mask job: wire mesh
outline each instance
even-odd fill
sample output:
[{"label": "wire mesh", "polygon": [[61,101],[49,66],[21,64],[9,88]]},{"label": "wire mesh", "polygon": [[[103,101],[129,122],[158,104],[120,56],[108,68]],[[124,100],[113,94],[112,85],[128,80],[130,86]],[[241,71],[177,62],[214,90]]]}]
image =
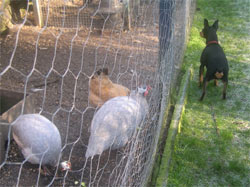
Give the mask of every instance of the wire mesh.
[{"label": "wire mesh", "polygon": [[117,0],[111,1],[103,0],[105,1],[77,0],[55,0],[51,1],[47,0],[40,0],[40,4],[43,16],[43,20],[46,20],[46,25],[51,26],[69,28],[74,28],[84,26],[86,27],[101,28],[103,25],[104,20],[106,20],[106,26],[108,27],[114,24],[119,24],[122,20],[123,3]]},{"label": "wire mesh", "polygon": [[[61,160],[69,160],[72,164],[72,169],[65,172],[51,168],[54,172],[51,177],[42,176],[38,169],[38,165],[31,164],[23,156],[15,141],[11,141],[11,130],[9,132],[6,152],[6,156],[0,166],[1,173],[0,186],[44,186],[141,186],[145,185],[151,173],[154,162],[154,157],[157,151],[162,122],[166,108],[171,87],[175,86],[175,80],[179,72],[184,50],[187,29],[189,28],[190,18],[195,0],[172,0],[170,5],[160,11],[162,1],[156,0],[111,1],[55,0],[40,0],[44,23],[42,28],[27,25],[28,20],[33,20],[29,15],[31,5],[27,3],[26,13],[19,25],[14,26],[11,33],[5,39],[1,39],[1,64],[0,69],[1,87],[13,91],[17,90],[24,93],[24,99],[27,94],[35,95],[35,108],[36,112],[48,118],[58,127],[62,139]],[[139,85],[144,84],[150,85],[152,89],[147,99],[149,111],[142,123],[137,127],[132,136],[124,147],[114,150],[110,148],[101,154],[87,159],[85,156],[91,131],[91,124],[93,117],[99,108],[92,105],[89,100],[91,78],[99,68],[109,68],[109,78],[112,82],[125,86],[131,90],[135,90]],[[131,24],[130,30],[124,31],[127,7],[129,7],[129,20]],[[25,113],[26,102],[23,102],[21,113]],[[160,45],[160,40],[164,41],[164,45]]]}]

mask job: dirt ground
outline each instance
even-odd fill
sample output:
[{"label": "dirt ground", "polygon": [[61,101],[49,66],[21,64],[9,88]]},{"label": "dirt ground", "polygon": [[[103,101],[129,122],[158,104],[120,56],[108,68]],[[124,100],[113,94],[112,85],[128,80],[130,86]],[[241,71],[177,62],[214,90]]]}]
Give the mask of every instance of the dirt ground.
[{"label": "dirt ground", "polygon": [[89,28],[82,27],[78,29],[62,29],[50,27],[43,29],[33,26],[29,26],[15,25],[7,37],[0,39],[1,47],[0,51],[1,59],[0,72],[6,71],[1,78],[1,88],[16,91],[31,93],[35,94],[36,102],[36,111],[39,112],[55,123],[61,133],[63,149],[62,154],[62,160],[70,160],[72,164],[72,171],[65,173],[59,171],[56,177],[51,177],[39,176],[38,171],[38,166],[24,161],[22,154],[14,141],[11,141],[7,162],[0,171],[0,186],[13,186],[17,184],[21,186],[33,186],[37,184],[43,186],[50,184],[54,186],[71,186],[80,185],[81,181],[87,185],[91,183],[94,186],[111,186],[119,181],[121,176],[121,170],[126,162],[126,149],[110,151],[105,151],[101,157],[96,156],[93,160],[85,160],[86,147],[90,133],[90,126],[93,115],[96,109],[90,106],[88,100],[89,79],[92,74],[100,68],[105,67],[109,68],[111,80],[126,86],[131,89],[134,89],[138,83],[145,83],[151,85],[154,89],[156,75],[158,64],[158,26],[152,19],[148,19],[146,26],[142,24],[128,32],[124,32],[120,30],[105,29],[102,33],[98,30],[94,30],[90,32]]}]

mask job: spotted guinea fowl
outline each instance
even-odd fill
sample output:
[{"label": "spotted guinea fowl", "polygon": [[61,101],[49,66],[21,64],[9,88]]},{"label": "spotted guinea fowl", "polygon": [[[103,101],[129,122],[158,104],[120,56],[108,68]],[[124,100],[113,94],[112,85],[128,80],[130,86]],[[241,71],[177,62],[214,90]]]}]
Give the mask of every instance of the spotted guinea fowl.
[{"label": "spotted guinea fowl", "polygon": [[146,100],[146,96],[150,88],[148,85],[143,87],[139,87],[137,92],[131,92],[130,96],[122,96],[113,98],[107,101],[97,112],[94,116],[91,125],[91,134],[89,139],[88,146],[85,156],[86,158],[91,157],[95,155],[100,155],[103,151],[109,149],[107,148],[116,149],[122,147],[127,143],[132,136],[134,132],[139,125],[148,113],[148,105]]},{"label": "spotted guinea fowl", "polygon": [[[26,160],[33,164],[41,164],[44,170],[44,174],[51,174],[46,166],[48,165],[51,166],[56,167],[60,158],[61,150],[61,137],[59,132],[57,128],[53,123],[43,116],[39,114],[24,114],[26,115],[21,115],[13,122],[12,127],[13,138],[18,145],[21,150],[23,155]],[[65,161],[60,164],[63,170],[70,169],[71,165],[69,161]]]}]

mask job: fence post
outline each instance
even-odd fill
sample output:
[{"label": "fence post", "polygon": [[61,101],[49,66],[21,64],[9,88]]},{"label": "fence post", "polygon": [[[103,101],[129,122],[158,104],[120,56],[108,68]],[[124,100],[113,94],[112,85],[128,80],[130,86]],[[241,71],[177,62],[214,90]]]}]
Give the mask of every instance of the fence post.
[{"label": "fence post", "polygon": [[131,6],[130,0],[125,0],[123,5],[124,7],[123,16],[124,14],[124,21],[123,30],[130,30],[131,28],[131,24],[130,9],[130,4]]},{"label": "fence post", "polygon": [[35,21],[37,26],[42,27],[44,26],[42,11],[40,5],[40,0],[32,0],[33,4],[33,8]]},{"label": "fence post", "polygon": [[170,45],[172,33],[173,26],[172,28],[173,11],[175,2],[175,0],[160,0],[159,11],[159,33],[160,51],[160,62],[162,61],[164,57],[166,52],[171,44]]}]

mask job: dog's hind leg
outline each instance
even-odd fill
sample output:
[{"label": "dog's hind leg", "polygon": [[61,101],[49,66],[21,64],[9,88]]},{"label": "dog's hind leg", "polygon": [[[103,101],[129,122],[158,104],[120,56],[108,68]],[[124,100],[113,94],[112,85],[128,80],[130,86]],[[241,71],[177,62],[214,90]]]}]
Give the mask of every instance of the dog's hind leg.
[{"label": "dog's hind leg", "polygon": [[200,98],[200,101],[202,101],[206,93],[206,89],[208,82],[206,79],[206,77],[203,85],[203,90],[202,94]]},{"label": "dog's hind leg", "polygon": [[200,88],[203,82],[203,77],[204,69],[204,65],[201,64],[199,70],[199,86]]},{"label": "dog's hind leg", "polygon": [[226,99],[226,93],[228,82],[227,81],[223,81],[224,85],[223,90],[223,99]]}]

